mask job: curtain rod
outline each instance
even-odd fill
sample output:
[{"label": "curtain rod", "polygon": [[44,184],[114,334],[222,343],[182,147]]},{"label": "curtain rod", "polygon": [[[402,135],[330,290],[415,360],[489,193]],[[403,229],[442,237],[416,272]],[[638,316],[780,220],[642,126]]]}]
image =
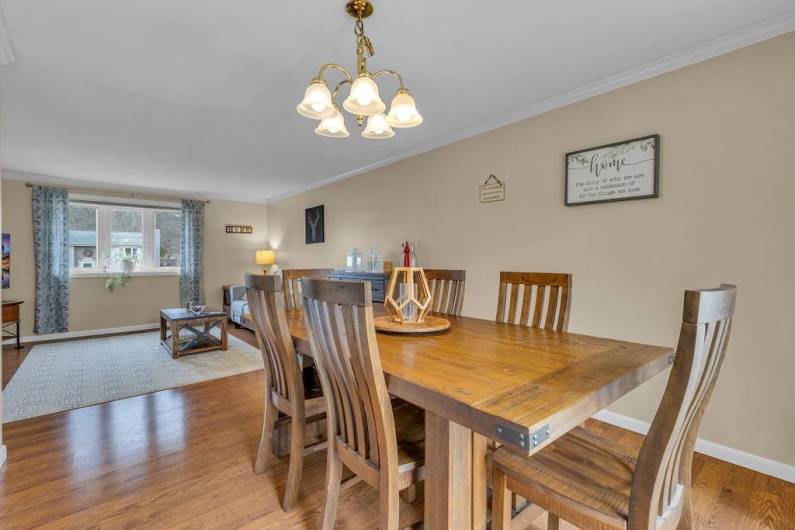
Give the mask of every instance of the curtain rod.
[{"label": "curtain rod", "polygon": [[[180,200],[179,198],[160,196],[152,194],[129,192],[120,192],[106,191],[88,188],[75,188],[65,187],[67,190],[75,192],[92,194],[90,193],[107,193],[114,194],[121,197],[138,198],[152,198],[152,197],[171,200]],[[211,203],[211,200],[194,199],[190,199],[207,204]],[[35,184],[29,183],[25,183],[25,187],[29,188],[33,188]]]}]

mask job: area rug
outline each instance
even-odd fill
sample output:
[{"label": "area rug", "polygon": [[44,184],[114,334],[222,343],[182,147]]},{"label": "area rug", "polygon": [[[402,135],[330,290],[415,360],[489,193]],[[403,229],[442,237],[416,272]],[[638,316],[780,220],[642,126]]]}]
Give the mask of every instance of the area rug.
[{"label": "area rug", "polygon": [[173,359],[160,343],[159,333],[139,333],[126,335],[46,344],[34,346],[3,392],[3,423],[10,422],[106,402],[262,369],[263,361],[257,349],[230,335],[227,352],[220,350],[188,355]]}]

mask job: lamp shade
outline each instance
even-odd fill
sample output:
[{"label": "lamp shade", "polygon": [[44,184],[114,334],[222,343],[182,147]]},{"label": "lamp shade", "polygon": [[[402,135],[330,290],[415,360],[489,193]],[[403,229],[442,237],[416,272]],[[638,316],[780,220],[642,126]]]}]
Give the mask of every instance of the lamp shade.
[{"label": "lamp shade", "polygon": [[363,138],[374,139],[385,139],[393,137],[395,133],[387,122],[383,113],[379,113],[368,118],[366,127],[362,134]]},{"label": "lamp shade", "polygon": [[386,106],[380,98],[377,85],[373,79],[367,74],[362,74],[353,82],[349,96],[343,103],[343,107],[352,114],[364,116],[370,116],[381,113],[385,110]]},{"label": "lamp shade", "polygon": [[326,84],[322,79],[318,80],[317,79],[312,81],[306,90],[304,98],[297,107],[297,111],[303,116],[314,119],[322,119],[330,117],[334,115],[336,111],[332,102],[331,94]]},{"label": "lamp shade", "polygon": [[344,138],[349,136],[349,133],[346,128],[343,115],[342,114],[337,107],[335,107],[336,111],[335,115],[329,118],[324,118],[315,130],[316,133],[323,136],[334,138]]},{"label": "lamp shade", "polygon": [[393,127],[402,128],[407,128],[416,126],[422,123],[423,119],[417,110],[414,99],[407,90],[403,89],[397,92],[391,103],[390,110],[385,120]]},{"label": "lamp shade", "polygon": [[256,264],[259,265],[267,266],[275,264],[276,260],[273,250],[256,250]]}]

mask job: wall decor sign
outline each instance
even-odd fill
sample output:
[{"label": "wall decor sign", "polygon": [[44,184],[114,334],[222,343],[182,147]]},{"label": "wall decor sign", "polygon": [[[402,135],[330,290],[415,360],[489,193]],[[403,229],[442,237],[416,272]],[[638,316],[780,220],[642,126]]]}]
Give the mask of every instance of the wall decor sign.
[{"label": "wall decor sign", "polygon": [[321,205],[305,209],[305,243],[308,244],[320,243],[324,242],[324,205]]},{"label": "wall decor sign", "polygon": [[225,232],[229,234],[253,234],[253,227],[249,225],[225,225]]},{"label": "wall decor sign", "polygon": [[566,154],[565,203],[568,206],[659,197],[659,156],[660,136],[656,134],[639,138],[572,152]]},{"label": "wall decor sign", "polygon": [[479,188],[479,198],[481,203],[490,202],[503,201],[505,198],[505,186],[504,182],[500,181],[495,175],[491,174]]},{"label": "wall decor sign", "polygon": [[10,288],[10,272],[11,254],[10,239],[11,237],[9,233],[2,233],[2,288]]}]

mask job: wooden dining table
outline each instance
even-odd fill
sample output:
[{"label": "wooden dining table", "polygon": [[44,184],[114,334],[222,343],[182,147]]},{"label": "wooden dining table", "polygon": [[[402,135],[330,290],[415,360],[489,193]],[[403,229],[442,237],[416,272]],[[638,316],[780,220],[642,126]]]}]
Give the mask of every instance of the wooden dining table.
[{"label": "wooden dining table", "polygon": [[[474,318],[445,316],[452,322],[449,331],[431,335],[378,334],[378,347],[388,389],[391,394],[425,409],[425,494],[424,521],[426,529],[481,530],[487,526],[487,443],[493,440],[519,453],[530,455],[540,450],[617,399],[666,369],[673,361],[673,349],[565,332],[550,331]],[[298,353],[311,355],[306,328],[300,311],[287,311],[288,322]]]}]

